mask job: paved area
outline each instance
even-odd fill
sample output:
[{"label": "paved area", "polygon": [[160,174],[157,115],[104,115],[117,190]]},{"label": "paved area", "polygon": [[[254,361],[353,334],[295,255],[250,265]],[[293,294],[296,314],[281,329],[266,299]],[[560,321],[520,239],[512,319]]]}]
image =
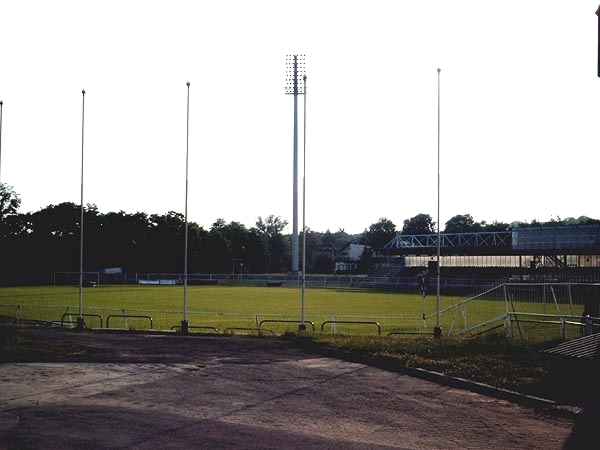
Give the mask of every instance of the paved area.
[{"label": "paved area", "polygon": [[229,449],[543,449],[584,448],[581,426],[575,419],[541,414],[530,408],[494,398],[359,364],[311,354],[280,341],[233,337],[191,337],[151,335],[58,333],[61,339],[72,340],[91,349],[84,362],[14,363],[0,364],[0,448],[5,449],[176,449],[194,448]]}]

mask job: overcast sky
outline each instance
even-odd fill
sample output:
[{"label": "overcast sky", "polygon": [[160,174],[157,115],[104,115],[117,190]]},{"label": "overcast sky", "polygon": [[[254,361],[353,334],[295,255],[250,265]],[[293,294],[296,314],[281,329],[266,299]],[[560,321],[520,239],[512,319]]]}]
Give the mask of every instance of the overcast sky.
[{"label": "overcast sky", "polygon": [[[37,1],[0,1],[0,98],[3,102],[0,181],[12,185],[23,201],[19,212],[34,212],[51,204],[80,201],[82,130],[82,92],[85,88],[84,203],[95,203],[102,214],[115,211],[156,213],[185,212],[186,81],[190,86],[188,219],[208,228],[219,218],[254,226],[258,216],[277,215],[291,224],[293,183],[293,96],[285,94],[286,55],[306,54],[307,91],[306,156],[306,225],[315,231],[359,233],[383,216],[402,228],[403,221],[423,212],[437,220],[438,66],[441,70],[440,221],[442,225],[455,214],[471,214],[476,221],[526,221],[585,216],[600,219],[599,182],[600,80],[597,75],[598,0],[329,1]],[[299,221],[302,225],[302,124],[300,119]],[[298,97],[301,120],[304,97]]]}]

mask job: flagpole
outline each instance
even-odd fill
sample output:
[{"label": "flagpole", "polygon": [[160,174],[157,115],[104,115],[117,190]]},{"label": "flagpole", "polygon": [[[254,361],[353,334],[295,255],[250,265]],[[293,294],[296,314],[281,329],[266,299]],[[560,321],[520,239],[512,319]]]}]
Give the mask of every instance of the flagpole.
[{"label": "flagpole", "polygon": [[306,331],[305,318],[305,295],[306,273],[306,194],[306,117],[306,108],[307,90],[306,83],[307,77],[305,73],[303,77],[304,83],[304,108],[303,115],[304,113],[303,124],[303,191],[302,196],[303,206],[302,210],[303,216],[303,223],[302,227],[303,231],[302,270],[302,290],[301,313],[301,320],[300,331]]},{"label": "flagpole", "polygon": [[83,313],[83,254],[84,232],[84,208],[83,204],[84,168],[84,128],[85,106],[85,90],[82,90],[82,130],[81,134],[82,138],[81,153],[81,173],[80,196],[80,256],[79,279],[79,314],[77,320],[77,329],[81,330],[84,328]]},{"label": "flagpole", "polygon": [[184,252],[184,292],[183,319],[181,323],[181,333],[188,333],[189,325],[187,307],[188,262],[188,173],[189,151],[189,92],[190,82],[188,81],[186,85],[187,87],[187,119],[186,142],[186,158],[185,181],[185,209]]},{"label": "flagpole", "polygon": [[437,68],[438,76],[438,105],[437,143],[437,218],[437,265],[436,307],[436,326],[434,330],[434,337],[441,338],[442,332],[440,325],[440,261],[441,253],[440,214],[440,77],[441,69]]}]

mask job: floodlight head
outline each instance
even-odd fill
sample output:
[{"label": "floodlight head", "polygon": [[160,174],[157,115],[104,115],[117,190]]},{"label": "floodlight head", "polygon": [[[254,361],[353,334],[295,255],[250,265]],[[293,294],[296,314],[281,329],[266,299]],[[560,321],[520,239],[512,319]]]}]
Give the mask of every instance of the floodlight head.
[{"label": "floodlight head", "polygon": [[190,86],[190,84],[189,80],[186,84],[186,85],[189,89]]},{"label": "floodlight head", "polygon": [[85,95],[85,90],[82,90],[82,94]]},{"label": "floodlight head", "polygon": [[304,62],[305,55],[286,55],[286,79],[285,94],[304,94],[304,86],[298,82],[299,78],[302,78],[305,72],[305,60]]},{"label": "floodlight head", "polygon": [[441,69],[439,68],[437,70],[439,74],[441,71]]}]

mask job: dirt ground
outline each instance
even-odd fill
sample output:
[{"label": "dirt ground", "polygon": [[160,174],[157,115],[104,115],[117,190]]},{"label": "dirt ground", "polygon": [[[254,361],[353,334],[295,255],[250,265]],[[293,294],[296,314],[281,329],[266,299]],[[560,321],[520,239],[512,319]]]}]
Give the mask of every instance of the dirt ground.
[{"label": "dirt ground", "polygon": [[539,412],[529,407],[361,364],[310,354],[283,341],[236,337],[185,336],[115,333],[71,333],[44,331],[46,337],[76,343],[89,349],[83,361],[0,364],[0,448],[6,449],[423,449],[543,449],[592,448],[589,431],[597,416],[564,417]]}]

